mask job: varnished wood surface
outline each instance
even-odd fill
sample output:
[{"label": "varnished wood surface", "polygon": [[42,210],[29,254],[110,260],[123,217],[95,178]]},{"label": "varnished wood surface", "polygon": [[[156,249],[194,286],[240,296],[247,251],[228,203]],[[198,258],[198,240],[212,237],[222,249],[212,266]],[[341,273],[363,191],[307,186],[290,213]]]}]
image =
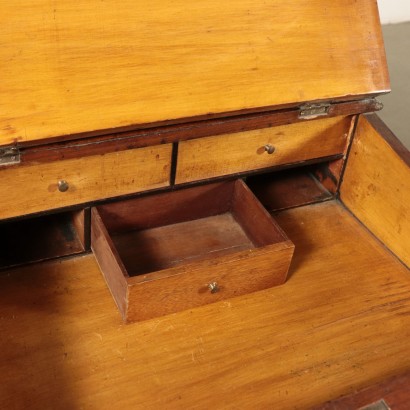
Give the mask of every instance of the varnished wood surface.
[{"label": "varnished wood surface", "polygon": [[223,255],[255,248],[252,242],[245,233],[241,226],[236,222],[231,213],[224,214],[203,218],[196,220],[178,223],[141,231],[136,230],[113,235],[112,239],[127,270],[129,276],[145,274],[196,261],[216,258]]},{"label": "varnished wood surface", "polygon": [[19,409],[57,408],[122,409],[194,408],[297,409],[309,408],[410,369],[409,341],[410,333],[410,273],[347,212],[333,201],[282,212],[277,218],[297,247],[289,281],[285,285],[239,298],[136,324],[122,325],[120,317],[92,255],[76,259],[44,264],[8,272],[0,277],[0,407]]},{"label": "varnished wood surface", "polygon": [[139,230],[153,228],[174,223],[182,222],[227,212],[230,210],[231,200],[233,196],[235,185],[235,181],[224,181],[211,184],[206,184],[187,189],[176,190],[147,196],[109,203],[97,207],[98,211],[102,218],[107,229],[111,233],[115,233],[138,229]]},{"label": "varnished wood surface", "polygon": [[14,2],[1,1],[0,6],[2,21],[0,127],[0,144],[31,141],[64,135],[218,113],[229,112],[316,100],[342,98],[347,99],[388,90],[389,84],[376,0],[339,0],[323,5],[323,1],[237,0],[234,4],[211,0],[196,2],[156,0],[146,4],[129,0],[120,3],[114,0],[40,1],[20,0],[17,8]]},{"label": "varnished wood surface", "polygon": [[380,128],[380,120],[375,117],[362,117],[359,121],[348,159],[346,169],[341,187],[341,198],[348,208],[406,264],[410,266],[410,169],[409,152],[396,141],[389,130],[387,141],[380,132],[384,132],[384,127]]},{"label": "varnished wood surface", "polygon": [[[19,142],[22,163],[47,162],[63,159],[76,158],[80,156],[94,155],[127,149],[138,148],[165,143],[169,143],[186,140],[264,128],[312,120],[300,117],[300,111],[298,107],[278,109],[276,106],[274,110],[260,108],[252,110],[252,113],[239,113],[230,115],[224,114],[208,114],[202,118],[169,121],[163,123],[149,124],[139,127],[127,127],[120,129],[89,132],[56,137],[45,140]],[[378,111],[383,107],[376,97],[359,100],[348,101],[335,103],[329,106],[327,117],[332,117],[373,112]]]},{"label": "varnished wood surface", "polygon": [[[176,177],[176,184],[183,183],[246,171],[265,168],[343,153],[345,149],[347,139],[350,132],[353,116],[326,118],[303,123],[290,124],[281,126],[237,133],[184,141],[179,144]],[[268,154],[263,147],[268,144],[273,146],[275,150],[272,154]]]},{"label": "varnished wood surface", "polygon": [[[0,192],[2,192],[0,211],[0,219],[7,218],[84,203],[95,200],[107,198],[168,186],[171,162],[171,144],[162,145],[81,158],[71,159],[35,165],[17,166],[5,169],[0,169]],[[58,180],[65,180],[70,186],[65,193],[58,190]]]},{"label": "varnished wood surface", "polygon": [[259,175],[247,179],[246,183],[266,209],[270,211],[276,211],[324,201],[328,200],[332,198],[332,194],[320,184],[313,174],[315,168],[307,169],[302,167],[281,172],[277,172]]},{"label": "varnished wood surface", "polygon": [[[92,249],[105,279],[125,321],[129,322],[149,319],[264,289],[282,284],[286,279],[294,249],[293,244],[244,183],[240,180],[196,187],[108,205],[92,209]],[[216,282],[220,291],[210,292],[208,285]]]},{"label": "varnished wood surface", "polygon": [[[127,323],[154,318],[204,305],[222,301],[237,296],[249,294],[265,289],[283,284],[286,280],[294,249],[292,242],[284,241],[259,248],[236,251],[196,260],[147,275],[131,277],[128,281],[128,307],[126,317]],[[211,294],[209,287],[210,283],[217,283],[219,291]]]},{"label": "varnished wood surface", "polygon": [[[313,410],[347,410],[358,409],[383,400],[390,410],[408,410],[410,401],[410,373],[406,373],[404,374],[398,375],[355,392],[350,395],[326,403],[317,407]],[[376,409],[368,409],[372,410]]]}]

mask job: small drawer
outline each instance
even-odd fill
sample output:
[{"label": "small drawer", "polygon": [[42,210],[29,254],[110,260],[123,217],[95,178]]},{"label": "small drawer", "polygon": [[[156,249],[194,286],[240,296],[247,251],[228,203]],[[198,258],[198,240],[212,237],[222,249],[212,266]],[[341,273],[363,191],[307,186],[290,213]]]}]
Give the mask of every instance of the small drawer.
[{"label": "small drawer", "polygon": [[179,144],[176,183],[178,184],[266,168],[336,155],[344,152],[352,122],[352,116],[322,119],[232,134],[228,134],[184,141]]},{"label": "small drawer", "polygon": [[129,322],[152,318],[264,289],[281,284],[285,281],[294,249],[292,243],[243,182],[239,180],[212,184],[99,206],[92,209],[91,226],[91,246],[110,290],[125,321]]},{"label": "small drawer", "polygon": [[132,193],[167,186],[169,182],[172,144],[156,146],[129,150],[47,163],[13,167],[0,170],[0,191],[3,192],[0,211],[0,219],[33,213]]}]

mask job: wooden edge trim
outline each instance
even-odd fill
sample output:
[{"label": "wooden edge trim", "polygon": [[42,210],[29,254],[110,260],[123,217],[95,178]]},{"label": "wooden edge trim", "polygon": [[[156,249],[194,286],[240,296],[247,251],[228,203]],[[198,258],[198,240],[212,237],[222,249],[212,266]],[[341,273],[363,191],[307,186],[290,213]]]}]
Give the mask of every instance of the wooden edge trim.
[{"label": "wooden edge trim", "polygon": [[200,122],[239,117],[255,114],[280,112],[292,110],[297,112],[299,107],[305,104],[310,103],[318,104],[323,103],[332,103],[329,115],[344,115],[342,114],[335,114],[341,110],[346,114],[359,107],[367,112],[380,110],[382,106],[376,99],[376,97],[392,91],[389,89],[361,95],[348,95],[334,99],[326,99],[310,101],[302,101],[293,103],[253,108],[219,113],[212,113],[190,117],[140,124],[133,124],[125,126],[84,132],[75,134],[69,134],[47,138],[47,142],[40,140],[28,141],[20,143],[22,147],[37,146],[55,142],[64,142],[91,137],[99,137],[108,135],[128,132],[172,125],[184,124],[194,122]]},{"label": "wooden edge trim", "polygon": [[121,314],[124,321],[126,320],[128,305],[128,286],[127,282],[128,274],[108,233],[96,208],[92,208],[91,213],[91,248],[102,273],[107,283],[109,289]]},{"label": "wooden edge trim", "polygon": [[177,166],[178,152],[179,146],[178,142],[173,142],[172,145],[171,163],[170,172],[170,176],[169,180],[170,182],[170,186],[174,186],[176,178]]},{"label": "wooden edge trim", "polygon": [[85,210],[79,210],[81,211],[77,211],[73,212],[72,217],[72,222],[75,230],[82,246],[83,250],[87,250],[86,245],[86,241],[85,239],[87,235],[87,230],[85,222]]},{"label": "wooden edge trim", "polygon": [[243,181],[239,179],[235,182],[233,203],[232,204],[232,211],[235,218],[257,246],[267,246],[273,243],[278,243],[289,240],[285,233],[280,227],[269,212],[265,208],[250,189]]},{"label": "wooden edge trim", "polygon": [[342,183],[344,174],[346,169],[348,158],[349,157],[353,142],[357,127],[359,122],[360,116],[356,115],[353,120],[352,123],[349,133],[346,147],[343,158],[341,159],[342,163],[341,169],[336,188],[336,196],[339,197],[340,195],[340,190]]},{"label": "wooden edge trim", "polygon": [[[91,233],[93,233],[93,229],[98,229],[98,233],[100,233],[106,242],[109,248],[121,269],[124,277],[126,278],[128,277],[128,273],[123,263],[113,242],[97,209],[94,206],[91,210]],[[94,244],[96,238],[94,234]],[[93,234],[92,237],[93,240]]]},{"label": "wooden edge trim", "polygon": [[[242,132],[300,122],[316,120],[299,118],[299,108],[290,108],[264,112],[262,109],[255,113],[241,115],[224,118],[208,119],[176,124],[168,124],[147,128],[139,128],[132,131],[97,133],[93,136],[88,135],[74,136],[67,136],[62,139],[49,139],[40,143],[43,145],[21,145],[21,164],[39,163],[95,155],[123,150],[175,142],[205,137]],[[344,116],[376,111],[381,108],[381,104],[373,98],[363,100],[344,102],[331,105],[327,117]]]},{"label": "wooden edge trim", "polygon": [[91,249],[91,209],[92,208],[88,207],[84,209],[84,247],[86,251],[90,251]]}]

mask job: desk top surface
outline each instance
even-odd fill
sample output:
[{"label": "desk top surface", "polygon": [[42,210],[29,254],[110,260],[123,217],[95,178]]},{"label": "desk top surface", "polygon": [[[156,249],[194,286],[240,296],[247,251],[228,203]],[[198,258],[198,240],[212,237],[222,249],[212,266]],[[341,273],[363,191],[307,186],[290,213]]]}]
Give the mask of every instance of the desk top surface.
[{"label": "desk top surface", "polygon": [[337,202],[333,201],[282,212],[278,216],[279,222],[297,246],[288,282],[282,286],[231,300],[140,323],[123,325],[92,255],[31,266],[3,273],[0,277],[0,387],[0,408],[61,408],[121,408],[125,409],[192,408],[307,408],[409,369],[410,361],[408,342],[410,335],[410,276],[408,271]]}]

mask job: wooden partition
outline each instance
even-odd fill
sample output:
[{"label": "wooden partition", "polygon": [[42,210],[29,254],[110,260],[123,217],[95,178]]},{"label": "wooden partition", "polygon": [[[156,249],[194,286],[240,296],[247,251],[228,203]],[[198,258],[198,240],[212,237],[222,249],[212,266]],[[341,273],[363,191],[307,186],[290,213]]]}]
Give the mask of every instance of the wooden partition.
[{"label": "wooden partition", "polygon": [[390,249],[406,264],[410,266],[410,153],[375,114],[360,118],[350,152],[341,188],[341,198],[343,202],[353,213],[364,224]]}]

